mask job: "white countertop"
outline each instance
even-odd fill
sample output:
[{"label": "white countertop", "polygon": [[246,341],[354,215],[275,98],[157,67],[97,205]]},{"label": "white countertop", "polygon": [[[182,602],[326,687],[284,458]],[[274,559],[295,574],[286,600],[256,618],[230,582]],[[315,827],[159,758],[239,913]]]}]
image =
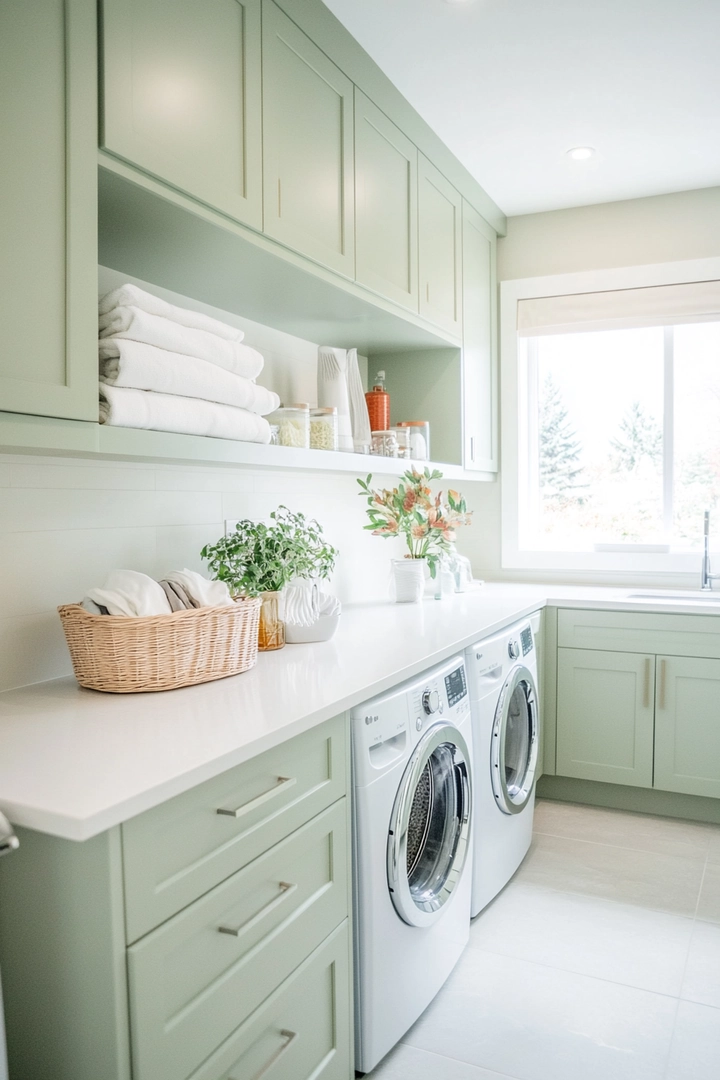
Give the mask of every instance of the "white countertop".
[{"label": "white countertop", "polygon": [[337,635],[327,643],[288,646],[274,653],[261,653],[255,668],[244,674],[197,687],[152,694],[112,695],[81,689],[71,677],[0,694],[0,807],[14,823],[72,840],[85,840],[286,740],[412,676],[547,604],[683,613],[714,613],[672,603],[666,607],[626,598],[631,590],[527,585],[489,584],[446,601],[426,600],[419,605],[382,604],[345,608]]}]

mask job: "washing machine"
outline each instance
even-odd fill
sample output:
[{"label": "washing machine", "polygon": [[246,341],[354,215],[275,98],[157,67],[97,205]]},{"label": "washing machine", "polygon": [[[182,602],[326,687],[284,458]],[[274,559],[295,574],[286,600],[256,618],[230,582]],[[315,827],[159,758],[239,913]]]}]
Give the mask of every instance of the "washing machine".
[{"label": "washing machine", "polygon": [[352,710],[354,906],[356,1005],[356,1070],[368,1073],[401,1038],[436,995],[462,953],[469,936],[471,887],[472,737],[469,695],[463,658],[458,656]]},{"label": "washing machine", "polygon": [[473,880],[471,910],[473,918],[501,891],[519,867],[531,844],[539,744],[538,675],[532,619],[539,627],[539,616],[533,616],[469,647],[465,654],[472,712],[474,779]]}]

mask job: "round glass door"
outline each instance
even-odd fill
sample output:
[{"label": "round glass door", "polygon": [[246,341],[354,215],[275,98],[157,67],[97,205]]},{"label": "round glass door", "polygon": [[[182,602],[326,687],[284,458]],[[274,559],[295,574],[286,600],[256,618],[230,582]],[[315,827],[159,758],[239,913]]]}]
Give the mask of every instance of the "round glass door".
[{"label": "round glass door", "polygon": [[437,917],[459,883],[467,857],[470,825],[471,801],[468,748],[460,732],[451,724],[439,723],[429,729],[416,748],[406,768],[395,800],[389,828],[387,851],[388,884],[392,901],[400,917],[411,925],[426,926]]},{"label": "round glass door", "polygon": [[515,814],[523,809],[531,797],[538,757],[537,694],[534,678],[529,670],[521,664],[512,669],[500,695],[495,715],[491,745],[491,772],[494,795],[499,808],[507,814]]}]

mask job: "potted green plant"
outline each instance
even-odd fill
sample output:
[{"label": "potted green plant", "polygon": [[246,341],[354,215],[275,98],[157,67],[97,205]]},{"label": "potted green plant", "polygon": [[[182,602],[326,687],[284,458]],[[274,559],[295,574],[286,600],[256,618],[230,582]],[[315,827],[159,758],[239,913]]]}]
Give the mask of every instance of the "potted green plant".
[{"label": "potted green plant", "polygon": [[423,594],[425,565],[429,567],[431,577],[435,578],[440,560],[444,554],[452,552],[456,527],[469,524],[471,515],[467,510],[464,497],[450,488],[444,501],[441,492],[434,496],[429,485],[431,481],[443,478],[439,470],[419,472],[414,468],[403,473],[396,488],[375,490],[370,487],[372,475],[368,475],[365,481],[358,479],[362,494],[367,500],[367,514],[371,522],[364,528],[386,539],[399,536],[404,538],[409,552],[403,560],[393,560],[397,602],[417,602]]},{"label": "potted green plant", "polygon": [[235,529],[212,545],[205,545],[201,553],[215,579],[225,582],[234,596],[262,596],[263,602],[260,616],[259,649],[265,651],[281,648],[285,643],[285,634],[279,604],[281,591],[293,579],[327,579],[333,571],[338,553],[325,539],[322,528],[317,521],[281,505],[270,514],[271,524],[245,519],[237,522]]}]

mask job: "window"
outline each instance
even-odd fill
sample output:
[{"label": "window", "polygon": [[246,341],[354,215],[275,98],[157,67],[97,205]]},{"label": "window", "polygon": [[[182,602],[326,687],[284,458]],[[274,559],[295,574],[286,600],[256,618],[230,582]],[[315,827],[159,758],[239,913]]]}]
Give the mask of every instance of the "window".
[{"label": "window", "polygon": [[[668,285],[663,280],[607,289],[611,273],[503,284],[503,564],[509,566],[675,570],[697,569],[704,510],[715,511],[714,546],[720,546],[720,280],[707,280]],[[587,289],[591,276],[600,279],[592,292]],[[512,348],[506,348],[507,334],[512,335]]]}]

